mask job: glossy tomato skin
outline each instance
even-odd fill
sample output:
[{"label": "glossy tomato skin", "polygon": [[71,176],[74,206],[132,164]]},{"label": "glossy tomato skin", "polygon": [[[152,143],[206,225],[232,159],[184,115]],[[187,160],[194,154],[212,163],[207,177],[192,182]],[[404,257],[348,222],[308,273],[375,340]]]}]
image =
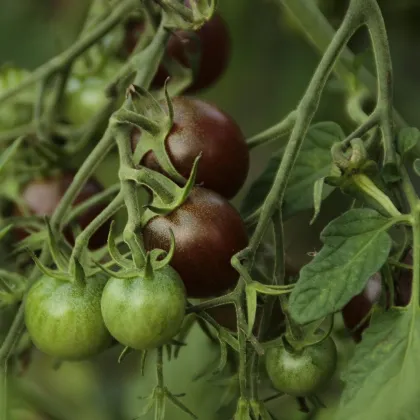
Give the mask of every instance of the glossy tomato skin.
[{"label": "glossy tomato skin", "polygon": [[342,310],[342,312],[344,323],[347,329],[352,332],[352,336],[355,342],[360,342],[362,338],[362,333],[369,325],[369,320],[366,321],[355,330],[353,329],[367,316],[373,305],[379,301],[382,291],[382,282],[380,273],[377,273],[370,277],[365,288],[361,293],[350,300]]},{"label": "glossy tomato skin", "polygon": [[[67,172],[60,175],[53,177],[35,180],[26,185],[22,191],[21,196],[30,214],[41,216],[51,216],[58,205],[62,197],[74,179],[74,172]],[[93,196],[103,191],[103,187],[92,177],[84,186],[74,202],[74,205],[82,203]],[[111,221],[108,221],[98,229],[89,241],[89,249],[96,249],[104,246],[107,242],[107,238]],[[83,229],[106,207],[103,205],[97,205],[92,207],[77,218],[79,226]],[[64,233],[68,241],[74,245],[74,238],[71,229],[66,229]],[[16,231],[17,239],[24,239],[28,234],[24,231],[20,229]],[[23,209],[15,208],[14,213],[17,216],[24,214]]]},{"label": "glossy tomato skin", "polygon": [[31,338],[36,347],[47,354],[62,360],[82,360],[97,355],[111,344],[111,337],[102,319],[100,303],[105,281],[102,277],[88,279],[87,283],[83,285],[67,281],[60,281],[47,276],[44,276],[32,286],[27,296],[25,304],[25,323]]},{"label": "glossy tomato skin", "polygon": [[199,187],[194,187],[186,201],[178,208],[168,215],[155,217],[148,222],[143,231],[144,243],[147,250],[156,248],[168,250],[170,245],[170,228],[175,236],[175,252],[171,264],[181,277],[185,285],[188,297],[204,298],[218,295],[237,284],[238,274],[230,262],[232,256],[247,246],[248,242],[245,226],[239,214],[225,199],[215,192]]},{"label": "glossy tomato skin", "polygon": [[155,271],[153,278],[147,279],[140,277],[129,279],[123,279],[111,278],[106,285],[102,298],[101,305],[104,322],[114,338],[124,345],[139,350],[149,350],[164,345],[178,333],[184,319],[186,306],[186,298],[184,285],[178,273],[170,266],[165,267]]},{"label": "glossy tomato skin", "polygon": [[[195,159],[201,152],[202,154],[198,167],[196,183],[214,191],[229,199],[236,195],[245,182],[249,168],[249,151],[242,131],[232,118],[212,104],[200,100],[184,97],[177,97],[173,99],[174,121],[172,128],[165,141],[166,150],[173,165],[184,178],[188,179]],[[141,164],[151,169],[164,173],[157,161],[154,153],[150,151],[142,159]],[[134,130],[132,137],[132,146],[133,152],[141,136]]]},{"label": "glossy tomato skin", "polygon": [[283,343],[276,347],[267,349],[265,358],[266,368],[267,372],[272,383],[277,390],[295,397],[303,397],[312,395],[318,391],[325,385],[335,372],[337,361],[337,351],[333,338],[329,337],[320,343],[304,348],[301,352],[293,353],[286,349]]},{"label": "glossy tomato skin", "polygon": [[[178,61],[186,67],[190,66],[188,58],[188,53],[199,53],[199,59],[196,72],[193,83],[188,87],[187,92],[192,93],[212,86],[224,73],[228,65],[231,52],[231,40],[227,25],[224,19],[216,12],[211,19],[207,22],[196,32],[186,31],[181,30],[176,32],[170,38],[167,45],[167,54]],[[160,66],[152,84],[157,87],[162,87],[166,79],[169,75],[165,69]]]},{"label": "glossy tomato skin", "polygon": [[[187,88],[187,92],[191,93],[211,86],[222,76],[228,65],[231,53],[231,39],[227,25],[223,18],[216,12],[211,19],[207,22],[196,32],[179,30],[172,34],[168,41],[166,52],[170,57],[176,60],[186,67],[190,67],[190,63],[188,57],[191,54],[198,54],[199,57],[192,84]],[[125,50],[127,55],[133,52],[139,38],[144,30],[144,22],[131,20],[126,26],[126,35],[123,49]],[[162,88],[169,74],[161,64],[152,82],[152,86],[158,88]]]}]

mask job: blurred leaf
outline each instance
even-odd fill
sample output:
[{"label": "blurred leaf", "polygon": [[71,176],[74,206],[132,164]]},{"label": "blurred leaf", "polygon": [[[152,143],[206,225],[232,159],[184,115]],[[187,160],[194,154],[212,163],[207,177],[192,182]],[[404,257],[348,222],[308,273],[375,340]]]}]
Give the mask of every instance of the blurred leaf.
[{"label": "blurred leaf", "polygon": [[[333,144],[344,140],[344,133],[340,126],[333,122],[322,122],[313,125],[309,130],[289,179],[288,185],[285,194],[282,213],[285,220],[300,211],[307,209],[312,208],[314,204],[314,185],[316,181],[329,175],[332,169],[332,159],[330,150]],[[262,205],[271,188],[280,163],[283,155],[277,154],[270,160],[266,169],[260,177],[254,182],[249,191],[242,204],[241,212],[246,218],[250,215]],[[333,186],[325,185],[322,190],[321,198],[324,199],[334,190]]]},{"label": "blurred leaf", "polygon": [[299,279],[291,293],[289,303],[291,316],[298,322],[303,324],[314,321],[339,310],[354,296],[360,293],[370,277],[380,269],[387,259],[391,246],[391,239],[386,231],[390,225],[390,221],[372,209],[352,209],[329,223],[321,235],[324,246],[311,262],[302,268]]},{"label": "blurred leaf", "polygon": [[418,378],[420,374],[420,313],[418,305],[411,305],[407,311],[392,310],[378,314],[374,314],[371,324],[364,334],[362,342],[356,347],[355,355],[342,375],[346,385],[336,419],[341,420],[375,419],[388,420],[417,419],[419,411],[418,397],[420,390]]},{"label": "blurred leaf", "polygon": [[401,155],[402,159],[404,159],[406,155],[412,151],[420,141],[420,132],[417,128],[413,127],[405,127],[398,132],[397,149],[399,154]]},{"label": "blurred leaf", "polygon": [[6,166],[12,159],[15,154],[18,150],[24,139],[24,137],[20,137],[17,139],[3,152],[2,153],[0,157],[0,175],[4,170]]},{"label": "blurred leaf", "polygon": [[7,226],[0,230],[0,240],[3,239],[12,228],[14,226],[11,224]]}]

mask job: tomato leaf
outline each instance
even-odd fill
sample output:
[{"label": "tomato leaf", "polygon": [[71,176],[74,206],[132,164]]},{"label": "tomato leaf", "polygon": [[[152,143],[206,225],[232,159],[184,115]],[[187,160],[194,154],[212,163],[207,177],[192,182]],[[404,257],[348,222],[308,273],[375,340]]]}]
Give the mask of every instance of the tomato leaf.
[{"label": "tomato leaf", "polygon": [[354,296],[361,292],[371,276],[380,269],[387,259],[391,246],[391,239],[386,231],[390,224],[390,220],[382,216],[374,210],[365,208],[350,210],[327,225],[320,236],[324,246],[311,262],[302,268],[299,279],[291,293],[289,303],[291,316],[298,322],[303,324],[314,321],[339,310]]},{"label": "tomato leaf", "polygon": [[384,420],[418,419],[418,397],[420,390],[419,382],[420,370],[420,311],[417,305],[411,305],[407,311],[395,310],[374,314],[370,326],[363,335],[363,340],[356,348],[355,354],[341,377],[346,384],[336,418],[338,420],[378,419]]},{"label": "tomato leaf", "polygon": [[[294,167],[291,173],[285,194],[282,213],[284,220],[301,211],[313,207],[314,203],[314,185],[316,181],[328,176],[332,169],[332,159],[330,150],[333,144],[344,139],[344,133],[340,126],[333,122],[322,122],[313,125],[308,132]],[[261,206],[272,185],[283,154],[277,154],[270,160],[266,169],[258,179],[254,182],[243,202],[241,210],[244,217],[248,217]],[[335,188],[329,185],[325,185],[322,190],[321,199],[325,199]]]},{"label": "tomato leaf", "polygon": [[403,159],[409,153],[416,147],[416,145],[420,143],[420,132],[417,128],[413,127],[405,127],[398,132],[397,146],[398,153],[399,153]]}]

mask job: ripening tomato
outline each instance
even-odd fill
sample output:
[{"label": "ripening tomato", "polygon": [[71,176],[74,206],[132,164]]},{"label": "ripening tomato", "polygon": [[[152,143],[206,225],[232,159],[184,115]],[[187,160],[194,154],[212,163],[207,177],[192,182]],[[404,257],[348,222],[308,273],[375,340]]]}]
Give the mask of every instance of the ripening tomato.
[{"label": "ripening tomato", "polygon": [[[363,332],[369,325],[369,318],[363,324],[359,325],[367,315],[372,308],[373,305],[379,301],[382,291],[382,281],[380,273],[377,273],[370,277],[364,290],[358,295],[354,297],[346,304],[342,310],[342,312],[344,323],[347,329],[352,332],[353,339],[357,342],[361,341]],[[355,330],[354,330],[358,325],[360,326]]]},{"label": "ripening tomato", "polygon": [[86,283],[61,281],[45,275],[31,287],[25,302],[25,323],[31,338],[37,348],[49,355],[64,360],[81,360],[94,356],[109,347],[111,338],[102,318],[100,305],[102,293],[106,281],[103,276],[87,279]]},{"label": "ripening tomato", "polygon": [[[218,80],[225,71],[227,67],[231,53],[231,40],[227,25],[223,18],[216,12],[211,19],[195,32],[182,30],[178,30],[170,37],[167,45],[166,52],[170,57],[176,60],[186,67],[190,67],[191,63],[189,59],[189,55],[197,55],[199,58],[195,69],[194,80],[187,90],[189,93],[210,87]],[[124,45],[124,49],[129,54],[133,51],[139,38],[144,30],[144,24],[140,21],[130,21],[126,27],[126,36]],[[163,87],[165,81],[169,75],[164,67],[160,65],[152,83],[153,87]]]},{"label": "ripening tomato", "polygon": [[164,345],[179,332],[185,315],[186,303],[185,289],[181,279],[177,272],[171,266],[167,266],[154,271],[152,278],[141,276],[129,279],[111,278],[104,289],[101,305],[105,324],[114,338],[124,345],[139,350],[149,350]]},{"label": "ripening tomato", "polygon": [[[235,195],[244,184],[249,170],[249,151],[243,134],[240,128],[232,118],[212,104],[200,100],[184,97],[173,98],[174,120],[172,128],[165,140],[166,150],[172,163],[177,171],[185,178],[189,177],[194,161],[198,155],[203,153],[198,165],[196,182],[205,188],[215,191],[229,199]],[[153,152],[149,151],[142,160],[141,164],[151,169],[164,173]],[[141,137],[138,131],[134,130],[132,136],[132,146],[133,152]]]},{"label": "ripening tomato", "polygon": [[[13,210],[16,216],[21,216],[27,210],[30,214],[40,216],[51,216],[59,203],[65,192],[73,181],[74,176],[74,172],[65,172],[60,175],[48,178],[36,179],[27,184],[22,190],[21,197],[25,205],[25,209],[17,207]],[[80,204],[96,194],[100,193],[103,189],[96,179],[91,178],[84,186],[75,200],[74,204]],[[90,240],[89,245],[90,249],[96,249],[106,245],[110,224],[109,220],[97,230]],[[97,205],[91,207],[76,219],[78,223],[83,230],[105,207],[104,205]],[[71,229],[67,228],[64,233],[68,241],[73,245],[74,241]],[[28,235],[23,229],[15,229],[16,235],[19,240],[23,239]]]},{"label": "ripening tomato", "polygon": [[300,351],[293,351],[285,347],[284,343],[279,344],[279,346],[267,349],[265,359],[267,372],[275,388],[279,391],[295,397],[300,397],[311,396],[322,388],[334,374],[337,363],[337,351],[333,338],[329,337],[322,342],[306,347]]},{"label": "ripening tomato", "polygon": [[199,187],[194,187],[188,198],[183,204],[168,215],[154,217],[148,222],[143,231],[144,243],[147,250],[158,249],[169,250],[171,237],[170,233],[172,229],[175,239],[175,251],[171,264],[181,277],[184,282],[188,297],[209,297],[218,295],[235,285],[238,279],[238,274],[231,264],[232,256],[247,246],[248,240],[244,224],[239,214],[225,199],[215,192]]}]

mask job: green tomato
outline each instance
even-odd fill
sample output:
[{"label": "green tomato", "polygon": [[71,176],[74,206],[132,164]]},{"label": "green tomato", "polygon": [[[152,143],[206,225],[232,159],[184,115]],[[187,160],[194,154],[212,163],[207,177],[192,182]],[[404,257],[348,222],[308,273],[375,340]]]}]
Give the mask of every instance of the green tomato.
[{"label": "green tomato", "polygon": [[178,333],[185,315],[186,297],[183,283],[177,272],[169,265],[155,271],[152,278],[139,277],[128,279],[110,278],[104,290],[101,304],[103,317],[107,327],[113,336],[122,344],[131,348],[142,350],[158,347],[166,343]]},{"label": "green tomato", "polygon": [[28,331],[35,346],[45,353],[54,357],[65,360],[81,360],[96,355],[109,346],[112,339],[103,322],[100,305],[101,297],[105,282],[102,277],[88,279],[84,285],[68,281],[61,281],[44,275],[40,280],[33,285],[27,296],[25,307],[25,320]]},{"label": "green tomato", "polygon": [[99,72],[91,76],[83,77],[73,77],[68,80],[64,97],[63,112],[63,117],[71,123],[78,125],[82,125],[87,122],[93,117],[107,104],[108,100],[105,90],[109,83],[117,72],[121,64],[111,61]]},{"label": "green tomato", "polygon": [[276,389],[292,396],[301,397],[312,395],[320,389],[331,378],[335,371],[337,362],[337,352],[335,344],[332,338],[328,337],[327,339],[317,344],[306,347],[301,352],[292,352],[285,348],[283,343],[276,347],[267,350],[265,359],[267,372],[272,383]]}]

